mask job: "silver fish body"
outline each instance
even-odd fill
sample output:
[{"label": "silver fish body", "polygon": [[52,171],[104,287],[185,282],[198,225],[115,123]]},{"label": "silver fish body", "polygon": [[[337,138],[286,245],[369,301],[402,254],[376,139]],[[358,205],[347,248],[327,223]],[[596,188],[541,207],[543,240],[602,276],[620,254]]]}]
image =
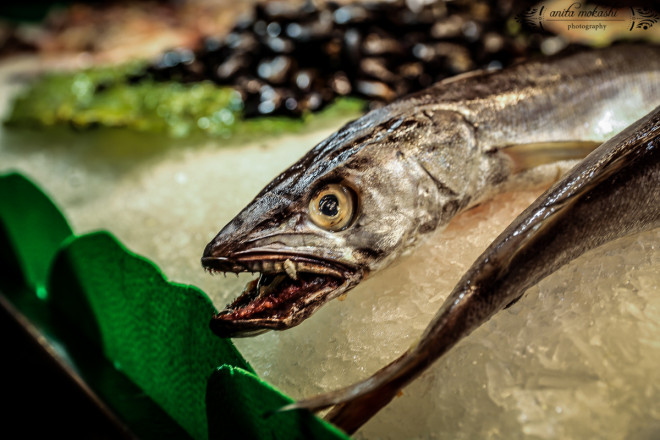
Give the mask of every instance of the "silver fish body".
[{"label": "silver fish body", "polygon": [[[340,295],[413,248],[424,235],[442,228],[458,213],[512,186],[530,186],[557,178],[557,168],[539,174],[526,163],[526,147],[543,145],[543,149],[531,149],[531,156],[542,156],[541,163],[554,160],[554,151],[565,152],[565,145],[597,145],[660,104],[660,49],[650,46],[624,46],[527,62],[499,72],[482,72],[444,81],[420,93],[398,100],[347,125],[314,148],[272,182],[207,245],[201,263],[211,271],[255,271],[263,274],[259,280],[251,283],[240,297],[212,320],[212,329],[221,336],[247,336],[268,329],[285,329],[300,323],[324,303]],[[548,157],[538,151],[550,150]]]},{"label": "silver fish body", "polygon": [[316,409],[337,405],[328,415],[328,419],[348,432],[353,432],[393,398],[401,388],[411,381],[449,349],[496,313],[514,302],[530,287],[565,264],[587,251],[617,238],[660,227],[660,106],[651,113],[635,123],[598,148],[522,213],[488,248],[475,262],[455,287],[418,342],[399,358],[366,380],[338,391],[293,404],[286,409],[301,408]]}]

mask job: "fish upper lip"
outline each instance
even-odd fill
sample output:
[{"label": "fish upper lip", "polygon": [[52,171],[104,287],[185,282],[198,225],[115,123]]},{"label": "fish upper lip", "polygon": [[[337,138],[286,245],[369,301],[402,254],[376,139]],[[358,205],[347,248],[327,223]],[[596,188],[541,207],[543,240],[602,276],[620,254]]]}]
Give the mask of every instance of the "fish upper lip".
[{"label": "fish upper lip", "polygon": [[312,255],[294,252],[257,250],[237,252],[232,257],[212,256],[202,256],[201,263],[204,268],[212,272],[230,272],[234,273],[245,272],[277,273],[284,272],[282,265],[287,259],[296,264],[297,271],[333,276],[339,278],[345,278],[356,272],[357,268],[347,264]]}]

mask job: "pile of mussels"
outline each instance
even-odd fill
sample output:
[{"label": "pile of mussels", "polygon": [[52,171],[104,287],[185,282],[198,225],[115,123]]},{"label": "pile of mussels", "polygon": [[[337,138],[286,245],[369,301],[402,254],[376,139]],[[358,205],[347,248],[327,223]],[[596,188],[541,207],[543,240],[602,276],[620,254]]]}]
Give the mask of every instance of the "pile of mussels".
[{"label": "pile of mussels", "polygon": [[272,2],[255,5],[252,15],[241,21],[223,38],[209,37],[199,50],[179,49],[166,52],[138,80],[146,77],[158,81],[192,82],[209,80],[221,85],[230,85],[240,92],[244,101],[244,116],[279,115],[298,116],[306,112],[319,110],[339,96],[348,95],[362,97],[371,102],[372,108],[397,97],[422,89],[443,78],[478,68],[495,68],[509,64],[518,57],[527,55],[538,44],[506,34],[507,20],[495,1],[457,1],[421,3],[413,9],[403,1],[341,4],[330,2],[319,4],[309,1],[303,4],[279,3]]}]

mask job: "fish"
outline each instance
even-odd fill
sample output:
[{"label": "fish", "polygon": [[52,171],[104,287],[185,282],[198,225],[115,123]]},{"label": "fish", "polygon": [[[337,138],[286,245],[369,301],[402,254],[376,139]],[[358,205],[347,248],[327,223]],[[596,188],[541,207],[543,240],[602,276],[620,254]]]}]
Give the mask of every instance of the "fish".
[{"label": "fish", "polygon": [[311,398],[283,407],[282,411],[302,408],[316,410],[334,406],[325,418],[348,433],[353,433],[399,393],[402,388],[418,376],[436,360],[494,315],[519,300],[528,289],[564,265],[590,250],[616,239],[660,227],[660,106],[596,149],[565,176],[537,199],[502,232],[476,260],[454,288],[416,344],[394,361],[365,380],[337,391]]},{"label": "fish", "polygon": [[554,182],[576,161],[660,104],[660,48],[646,45],[623,45],[597,50],[587,50],[525,61],[504,70],[475,72],[444,80],[421,92],[399,99],[348,124],[320,143],[270,183],[207,244],[200,262],[208,272],[256,272],[260,273],[232,303],[212,317],[210,327],[219,337],[248,337],[270,330],[284,330],[300,324],[328,301],[341,296],[361,282],[411,252],[428,235],[445,227],[454,216],[512,188],[529,188]]}]

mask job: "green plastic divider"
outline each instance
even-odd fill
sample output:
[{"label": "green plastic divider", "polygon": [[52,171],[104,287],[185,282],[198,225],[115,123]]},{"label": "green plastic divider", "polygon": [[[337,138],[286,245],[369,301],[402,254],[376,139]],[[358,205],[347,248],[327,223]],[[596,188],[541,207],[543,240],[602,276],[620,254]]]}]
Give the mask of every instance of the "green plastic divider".
[{"label": "green plastic divider", "polygon": [[[51,301],[75,321],[90,315],[98,325],[104,354],[114,362],[116,367],[129,377],[195,438],[206,438],[207,428],[204,401],[207,379],[218,365],[227,364],[252,370],[229,340],[215,337],[210,330],[208,323],[215,310],[209,299],[197,288],[167,282],[157,267],[147,260],[128,251],[108,233],[100,232],[68,240],[54,262],[49,289]],[[78,293],[72,294],[71,285],[77,286]],[[80,307],[86,300],[86,307]]]},{"label": "green plastic divider", "polygon": [[[229,340],[218,338],[209,331],[208,323],[215,309],[206,295],[195,287],[168,282],[154,263],[129,251],[109,233],[100,232],[78,237],[73,235],[65,219],[44,193],[21,175],[11,174],[0,178],[0,286],[12,285],[15,269],[21,273],[22,281],[15,290],[30,290],[39,294],[43,305],[76,329],[75,338],[90,341],[94,349],[103,352],[119,371],[129,378],[195,439],[253,438],[258,439],[329,439],[348,438],[333,426],[306,412],[280,413],[264,418],[265,412],[274,410],[292,400],[258,378]],[[93,371],[82,376],[91,377],[106,373]]]},{"label": "green plastic divider", "polygon": [[45,194],[31,182],[17,172],[0,176],[0,262],[1,266],[0,270],[4,280],[11,279],[15,282],[21,282],[43,299],[46,295],[46,285],[49,266],[62,241],[71,235],[72,231],[64,217]]},{"label": "green plastic divider", "polygon": [[[91,396],[76,400],[75,396],[88,396],[83,389],[73,389],[75,382],[66,377],[74,374],[104,400],[105,406],[111,408],[134,434],[145,439],[185,438],[190,436],[142,390],[123,374],[115,369],[112,363],[103,356],[100,344],[90,344],[90,340],[81,336],[80,326],[59,314],[47,299],[47,271],[62,242],[72,233],[60,211],[32,182],[17,174],[0,175],[0,294],[3,298],[3,332],[2,346],[5,350],[2,365],[2,372],[6,374],[3,392],[12,403],[7,422],[23,429],[28,436],[47,434],[60,430],[76,418],[72,411],[83,411],[82,417],[104,417],[104,407],[87,408],[92,403]],[[60,406],[61,392],[73,392],[73,406],[67,411]],[[93,420],[85,419],[70,428],[69,432],[81,432],[92,429]],[[121,433],[124,429],[111,420],[96,419],[107,428],[116,427]],[[34,416],[40,412],[44,422],[34,424]],[[45,341],[51,350],[40,348]],[[93,330],[97,327],[93,321],[89,327]],[[57,407],[50,407],[57,401]],[[50,383],[54,378],[58,383]]]},{"label": "green plastic divider", "polygon": [[280,413],[272,412],[293,401],[253,374],[242,369],[225,365],[216,370],[209,379],[206,400],[209,424],[209,439],[271,439],[275,440],[312,439],[325,440],[350,439],[342,431],[330,424],[317,418],[307,411],[293,411]]}]

